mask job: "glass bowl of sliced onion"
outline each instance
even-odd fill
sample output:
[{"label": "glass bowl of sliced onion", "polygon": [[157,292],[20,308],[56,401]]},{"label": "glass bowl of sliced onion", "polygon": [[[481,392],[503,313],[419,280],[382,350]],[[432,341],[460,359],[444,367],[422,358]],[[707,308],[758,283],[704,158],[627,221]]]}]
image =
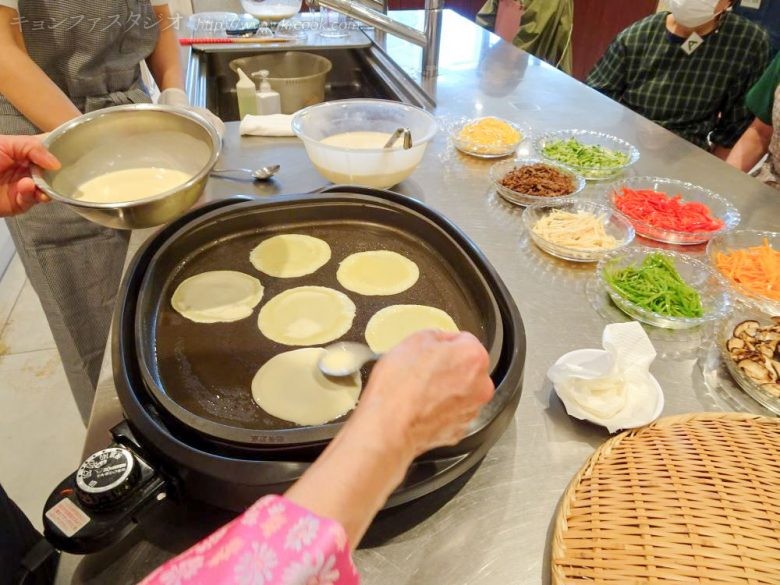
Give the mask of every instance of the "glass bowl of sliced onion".
[{"label": "glass bowl of sliced onion", "polygon": [[535,244],[544,251],[558,258],[576,262],[597,262],[608,253],[628,246],[635,237],[634,229],[628,220],[605,205],[588,200],[577,200],[568,202],[538,204],[528,206],[522,216],[524,225]]}]

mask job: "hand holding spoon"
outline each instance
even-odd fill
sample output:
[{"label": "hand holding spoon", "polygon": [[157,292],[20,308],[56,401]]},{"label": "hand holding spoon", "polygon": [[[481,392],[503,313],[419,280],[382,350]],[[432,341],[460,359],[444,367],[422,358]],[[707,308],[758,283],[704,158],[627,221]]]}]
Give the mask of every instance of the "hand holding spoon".
[{"label": "hand holding spoon", "polygon": [[381,356],[381,354],[374,353],[367,345],[355,342],[338,342],[325,347],[325,352],[318,362],[318,366],[321,372],[328,376],[335,377],[342,377],[349,376],[359,371],[367,362],[378,360]]}]

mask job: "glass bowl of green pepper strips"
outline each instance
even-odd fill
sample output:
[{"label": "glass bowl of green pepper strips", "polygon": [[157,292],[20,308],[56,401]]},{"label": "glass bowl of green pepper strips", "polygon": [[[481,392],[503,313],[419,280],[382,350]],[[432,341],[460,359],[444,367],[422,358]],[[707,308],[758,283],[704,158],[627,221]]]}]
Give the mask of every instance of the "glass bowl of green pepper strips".
[{"label": "glass bowl of green pepper strips", "polygon": [[642,246],[613,252],[605,256],[597,265],[597,278],[617,307],[632,318],[654,326],[670,329],[690,329],[722,318],[730,310],[730,298],[714,271],[707,264],[688,255],[665,250],[661,251]]},{"label": "glass bowl of green pepper strips", "polygon": [[587,130],[563,130],[545,133],[536,140],[535,147],[540,156],[547,160],[567,166],[588,180],[604,180],[614,178],[639,160],[639,152],[634,146],[623,140],[605,133]]}]

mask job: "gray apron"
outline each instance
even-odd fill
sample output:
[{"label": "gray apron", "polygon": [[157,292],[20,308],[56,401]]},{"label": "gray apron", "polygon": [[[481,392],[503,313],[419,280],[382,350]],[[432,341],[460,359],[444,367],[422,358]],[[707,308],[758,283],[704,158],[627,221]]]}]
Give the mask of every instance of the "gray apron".
[{"label": "gray apron", "polygon": [[773,132],[769,149],[769,155],[767,160],[758,173],[757,178],[775,188],[780,190],[780,85],[775,89],[772,117],[772,122]]},{"label": "gray apron", "polygon": [[[129,232],[107,229],[87,221],[64,205],[52,203],[37,206],[25,214],[6,220],[17,250],[32,284],[40,298],[60,354],[71,389],[83,420],[88,421],[105,348],[115,300],[127,251]],[[25,44],[30,56],[84,113],[114,105],[150,101],[141,80],[140,64],[155,48],[159,31],[149,0],[19,0],[19,12]],[[40,132],[0,95],[0,134],[32,134]]]}]

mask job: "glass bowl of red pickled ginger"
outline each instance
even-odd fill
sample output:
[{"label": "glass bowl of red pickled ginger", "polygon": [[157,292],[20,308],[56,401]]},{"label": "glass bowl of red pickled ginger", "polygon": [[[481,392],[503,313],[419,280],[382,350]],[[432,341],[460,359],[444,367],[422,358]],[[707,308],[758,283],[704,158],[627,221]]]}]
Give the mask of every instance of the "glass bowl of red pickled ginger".
[{"label": "glass bowl of red pickled ginger", "polygon": [[655,177],[632,177],[615,182],[609,187],[608,198],[614,210],[629,219],[638,235],[656,241],[679,245],[704,244],[714,237],[735,228],[740,220],[740,213],[728,200],[708,189],[691,183],[672,179]]}]

